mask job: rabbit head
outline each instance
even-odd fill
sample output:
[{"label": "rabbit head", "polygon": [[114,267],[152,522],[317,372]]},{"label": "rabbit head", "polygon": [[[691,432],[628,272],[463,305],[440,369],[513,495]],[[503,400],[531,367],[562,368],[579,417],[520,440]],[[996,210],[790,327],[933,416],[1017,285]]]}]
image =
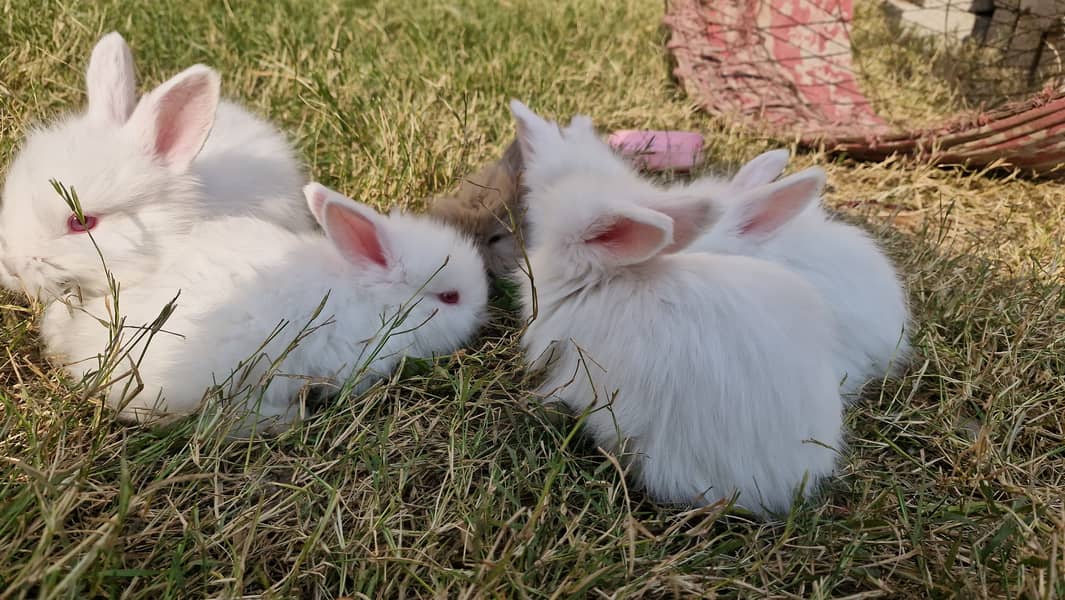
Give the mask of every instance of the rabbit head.
[{"label": "rabbit head", "polygon": [[515,100],[511,105],[526,162],[526,184],[529,190],[530,251],[533,273],[540,279],[546,274],[569,281],[596,279],[614,268],[638,265],[659,255],[676,252],[688,245],[717,218],[714,208],[708,197],[670,192],[640,177],[597,136],[590,120],[582,116],[575,117],[565,129],[543,119]]},{"label": "rabbit head", "polygon": [[494,276],[504,275],[518,266],[521,256],[519,233],[524,220],[524,206],[521,174],[523,167],[520,147],[516,139],[508,146],[501,159],[489,164],[463,180],[454,194],[434,199],[429,210],[430,214],[463,230],[474,239],[483,254],[488,272]]},{"label": "rabbit head", "polygon": [[[8,171],[0,207],[0,237],[3,241],[3,285],[38,297],[52,297],[71,292],[97,296],[106,292],[108,284],[101,258],[120,283],[134,281],[150,272],[169,237],[187,232],[196,222],[201,208],[199,182],[188,171],[211,130],[220,98],[219,75],[203,65],[192,66],[150,92],[136,104],[133,65],[129,49],[118,33],[104,37],[94,49],[87,72],[88,110],[31,131]],[[77,197],[84,218],[77,217],[52,184],[53,179]]]},{"label": "rabbit head", "polygon": [[447,348],[455,348],[469,339],[483,320],[487,301],[487,281],[482,258],[471,241],[458,231],[428,218],[397,213],[383,215],[317,183],[310,183],[303,189],[309,208],[341,256],[357,268],[350,271],[351,282],[376,298],[377,304],[410,307],[401,330],[412,330],[414,354],[429,355]]}]

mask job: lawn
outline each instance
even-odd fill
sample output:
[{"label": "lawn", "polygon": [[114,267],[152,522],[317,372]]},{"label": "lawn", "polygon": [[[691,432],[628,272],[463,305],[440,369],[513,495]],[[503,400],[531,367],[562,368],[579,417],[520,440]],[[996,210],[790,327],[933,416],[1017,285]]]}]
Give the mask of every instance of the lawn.
[{"label": "lawn", "polygon": [[[783,521],[761,522],[714,507],[697,510],[655,505],[627,485],[615,460],[581,439],[576,421],[537,409],[519,364],[515,317],[498,307],[492,323],[467,350],[432,361],[410,361],[399,375],[360,397],[345,397],[287,435],[264,441],[232,441],[194,418],[162,432],[123,426],[42,359],[36,332],[41,307],[0,291],[0,403],[0,598],[626,597],[721,596],[810,598],[1065,597],[1065,185],[1008,175],[974,174],[891,161],[875,166],[804,152],[794,165],[823,164],[830,175],[826,203],[876,232],[904,272],[914,312],[917,359],[907,377],[875,387],[847,415],[848,436],[837,476],[819,499],[797,508]],[[704,131],[713,165],[731,167],[782,141],[754,138],[694,110],[669,77],[659,3],[651,0],[427,0],[187,2],[11,0],[0,4],[0,173],[32,123],[82,103],[85,60],[96,38],[109,30],[120,30],[133,47],[143,85],[153,85],[198,61],[220,70],[225,94],[242,100],[288,129],[315,178],[362,201],[417,210],[480,163],[498,155],[513,133],[505,101],[515,96],[547,116],[590,113],[602,128],[677,128]]]}]

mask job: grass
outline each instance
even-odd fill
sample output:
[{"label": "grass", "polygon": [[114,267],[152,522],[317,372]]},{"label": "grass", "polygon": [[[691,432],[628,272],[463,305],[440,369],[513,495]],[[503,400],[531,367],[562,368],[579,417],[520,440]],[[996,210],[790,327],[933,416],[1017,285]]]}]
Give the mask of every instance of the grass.
[{"label": "grass", "polygon": [[[850,30],[855,68],[861,88],[872,101],[874,109],[899,129],[937,125],[961,112],[978,111],[996,108],[1007,101],[1023,99],[1054,81],[1061,80],[1065,73],[1059,64],[1049,62],[1030,76],[1026,66],[1010,65],[1024,52],[1009,48],[1008,39],[993,39],[981,45],[972,40],[962,41],[950,34],[937,33],[919,26],[902,22],[898,16],[887,17],[884,2],[876,0],[857,0],[854,4],[854,19]],[[958,3],[945,9],[947,13],[968,10]],[[1017,31],[1024,31],[1027,25],[1020,24]]]},{"label": "grass", "polygon": [[[903,164],[861,164],[804,153],[795,164],[825,164],[831,180],[826,202],[866,225],[882,239],[906,276],[916,317],[919,358],[908,376],[877,389],[847,415],[848,442],[838,476],[821,499],[797,510],[784,522],[759,523],[712,508],[693,511],[653,504],[624,483],[615,462],[574,434],[575,423],[535,409],[518,362],[514,324],[505,315],[468,349],[437,361],[409,361],[401,374],[364,395],[345,399],[284,437],[255,443],[224,440],[194,419],[157,432],[121,426],[43,360],[35,331],[40,307],[0,292],[0,403],[0,598],[355,597],[623,597],[720,596],[796,598],[1065,597],[1065,261],[1065,195],[1062,185]],[[242,99],[291,131],[315,177],[362,200],[417,209],[482,161],[499,154],[512,133],[504,101],[517,96],[548,115],[592,114],[604,129],[649,127],[694,128],[708,134],[713,163],[730,167],[771,146],[693,110],[669,80],[658,3],[643,0],[323,2],[7,1],[0,12],[0,165],[6,165],[29,124],[83,101],[82,73],[89,50],[99,34],[118,28],[134,47],[142,80],[155,84],[195,61],[221,69],[226,94]]]}]

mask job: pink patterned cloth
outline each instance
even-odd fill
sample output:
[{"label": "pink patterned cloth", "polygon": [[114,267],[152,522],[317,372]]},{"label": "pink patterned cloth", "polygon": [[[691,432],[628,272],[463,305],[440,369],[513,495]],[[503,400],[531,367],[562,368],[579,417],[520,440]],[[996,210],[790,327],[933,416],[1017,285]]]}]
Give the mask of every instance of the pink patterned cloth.
[{"label": "pink patterned cloth", "polygon": [[702,160],[703,136],[695,132],[672,131],[621,130],[611,134],[607,142],[623,155],[631,159],[637,167],[650,171],[689,171]]},{"label": "pink patterned cloth", "polygon": [[860,126],[872,134],[887,134],[892,130],[873,110],[868,100],[861,92],[853,74],[850,41],[847,28],[852,18],[851,0],[788,0],[714,1],[684,0],[674,3],[666,22],[674,32],[668,48],[679,56],[676,74],[690,90],[711,90],[714,112],[735,116],[780,130],[801,133],[814,123],[820,130],[852,132]]},{"label": "pink patterned cloth", "polygon": [[854,77],[849,30],[853,15],[851,0],[671,0],[664,23],[673,31],[667,47],[676,59],[675,75],[704,110],[731,118],[780,138],[798,138],[802,143],[847,153],[857,158],[878,160],[897,153],[935,162],[983,167],[995,161],[1045,174],[1065,162],[1065,89],[1048,86],[1044,92],[985,114],[963,115],[935,128],[905,131],[894,128],[876,114]]}]

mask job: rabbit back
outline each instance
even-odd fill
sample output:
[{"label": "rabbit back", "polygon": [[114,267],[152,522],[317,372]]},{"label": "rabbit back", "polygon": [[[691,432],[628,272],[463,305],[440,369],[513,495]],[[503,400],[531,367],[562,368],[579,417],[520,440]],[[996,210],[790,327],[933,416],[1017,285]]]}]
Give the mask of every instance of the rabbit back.
[{"label": "rabbit back", "polygon": [[305,231],[313,228],[314,222],[304,203],[301,190],[306,181],[302,167],[290,143],[278,128],[236,103],[224,100],[219,103],[214,126],[192,168],[202,183],[207,201],[211,203],[212,211],[220,216],[235,215],[254,215],[294,231]]},{"label": "rabbit back", "polygon": [[[561,401],[578,413],[591,408],[585,424],[597,443],[616,448],[623,440],[643,483],[651,495],[661,501],[703,504],[739,491],[739,504],[754,510],[786,511],[797,486],[808,476],[807,496],[816,489],[816,482],[834,470],[835,450],[841,443],[842,407],[829,355],[836,341],[829,312],[815,290],[795,274],[767,262],[743,257],[684,254],[661,258],[670,265],[650,265],[636,277],[611,279],[610,285],[577,293],[553,287],[549,268],[533,263],[539,312],[523,339],[527,355],[549,371],[539,391],[549,399]],[[531,307],[532,287],[525,285],[525,307]]]}]

